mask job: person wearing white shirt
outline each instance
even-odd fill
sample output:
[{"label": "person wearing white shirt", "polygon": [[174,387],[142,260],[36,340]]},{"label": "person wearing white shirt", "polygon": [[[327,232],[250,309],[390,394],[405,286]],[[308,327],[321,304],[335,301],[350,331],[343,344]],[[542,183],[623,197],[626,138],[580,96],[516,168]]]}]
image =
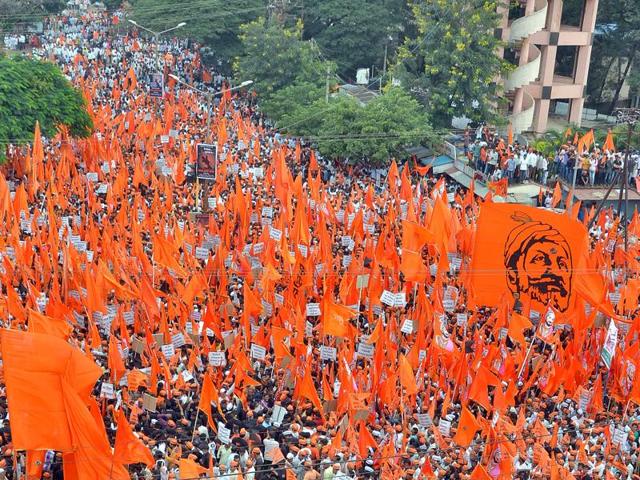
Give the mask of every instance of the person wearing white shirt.
[{"label": "person wearing white shirt", "polygon": [[520,182],[524,182],[527,181],[528,177],[528,164],[526,155],[524,151],[520,154],[519,176],[519,178]]}]

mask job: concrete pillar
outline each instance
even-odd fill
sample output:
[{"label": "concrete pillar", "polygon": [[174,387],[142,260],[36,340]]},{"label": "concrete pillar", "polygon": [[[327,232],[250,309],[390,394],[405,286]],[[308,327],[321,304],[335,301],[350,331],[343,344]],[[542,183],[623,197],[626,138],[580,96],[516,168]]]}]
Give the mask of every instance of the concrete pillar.
[{"label": "concrete pillar", "polygon": [[586,0],[584,6],[584,10],[582,20],[582,25],[581,30],[584,32],[593,32],[595,26],[598,6],[599,0]]},{"label": "concrete pillar", "polygon": [[569,109],[569,122],[574,123],[579,126],[581,125],[582,115],[584,103],[584,97],[579,97],[581,98],[571,99]]},{"label": "concrete pillar", "polygon": [[539,99],[535,101],[536,107],[534,112],[533,127],[534,132],[539,133],[544,133],[547,128],[547,123],[550,106],[550,100]]}]

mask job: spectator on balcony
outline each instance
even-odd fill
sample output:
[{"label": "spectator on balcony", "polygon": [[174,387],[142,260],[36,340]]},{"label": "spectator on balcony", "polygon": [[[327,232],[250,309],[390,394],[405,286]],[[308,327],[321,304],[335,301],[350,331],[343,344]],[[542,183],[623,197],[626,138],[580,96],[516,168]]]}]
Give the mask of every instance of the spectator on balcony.
[{"label": "spectator on balcony", "polygon": [[542,185],[546,185],[547,181],[548,169],[548,160],[541,152],[538,156],[537,169],[538,180]]},{"label": "spectator on balcony", "polygon": [[488,154],[487,159],[485,170],[485,175],[491,176],[498,166],[498,153],[495,149],[491,149]]},{"label": "spectator on balcony", "polygon": [[595,183],[596,173],[598,165],[598,158],[594,155],[589,156],[591,157],[587,157],[589,162],[588,170],[589,174],[589,182],[592,187]]},{"label": "spectator on balcony", "polygon": [[624,163],[622,157],[620,153],[616,153],[614,156],[613,164],[614,176],[609,183],[614,180],[615,177],[619,178],[619,177],[622,173]]},{"label": "spectator on balcony", "polygon": [[528,180],[528,170],[529,166],[527,157],[529,156],[527,154],[523,149],[519,157],[520,161],[519,168],[519,181],[523,183]]},{"label": "spectator on balcony", "polygon": [[596,172],[596,184],[604,184],[606,179],[607,159],[607,155],[603,154],[598,156],[598,164]]},{"label": "spectator on balcony", "polygon": [[528,170],[528,178],[535,180],[535,176],[537,163],[537,155],[536,151],[529,147],[526,157]]}]

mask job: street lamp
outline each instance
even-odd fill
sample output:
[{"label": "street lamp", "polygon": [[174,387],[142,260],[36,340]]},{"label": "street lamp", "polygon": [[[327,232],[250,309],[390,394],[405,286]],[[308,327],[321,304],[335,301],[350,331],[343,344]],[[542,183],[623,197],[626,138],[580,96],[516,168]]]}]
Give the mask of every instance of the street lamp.
[{"label": "street lamp", "polygon": [[247,80],[234,87],[220,90],[215,92],[208,92],[200,89],[186,82],[177,76],[169,73],[169,77],[173,79],[178,83],[188,88],[204,95],[207,99],[208,116],[207,119],[207,129],[210,133],[210,129],[212,106],[212,101],[215,96],[224,94],[228,92],[235,91],[248,86],[254,83],[253,80]]},{"label": "street lamp", "polygon": [[184,27],[186,24],[186,22],[181,22],[177,25],[168,29],[157,32],[153,30],[143,26],[139,24],[134,20],[128,18],[128,22],[141,29],[146,31],[150,33],[154,36],[154,40],[156,45],[156,51],[155,55],[156,65],[159,71],[159,36],[174,30]]}]

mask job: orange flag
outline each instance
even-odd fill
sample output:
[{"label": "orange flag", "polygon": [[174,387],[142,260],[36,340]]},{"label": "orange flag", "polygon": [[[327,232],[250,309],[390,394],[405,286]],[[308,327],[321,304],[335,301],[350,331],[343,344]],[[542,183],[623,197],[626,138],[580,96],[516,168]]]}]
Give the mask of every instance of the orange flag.
[{"label": "orange flag", "polygon": [[587,232],[583,225],[562,215],[540,209],[514,204],[491,204],[482,204],[478,222],[471,267],[470,282],[477,305],[498,306],[506,294],[512,306],[517,296],[524,305],[531,301],[531,307],[542,313],[549,306],[561,312],[569,311],[575,302],[574,285],[578,263],[587,245]]},{"label": "orange flag", "polygon": [[187,479],[191,480],[199,478],[201,474],[207,473],[207,469],[203,467],[198,464],[193,460],[188,458],[183,458],[179,460],[179,474],[181,479]]},{"label": "orange flag", "polygon": [[117,411],[117,429],[114,450],[114,463],[126,464],[143,463],[150,467],[154,465],[155,461],[151,452],[133,432],[131,427],[122,409]]},{"label": "orange flag", "polygon": [[478,464],[473,471],[470,477],[469,476],[470,480],[492,480],[492,477],[488,475],[487,471],[486,470],[482,465]]},{"label": "orange flag", "polygon": [[43,471],[44,463],[45,459],[46,451],[43,450],[39,451],[27,451],[26,456],[27,454],[26,470],[27,478],[30,479],[34,478],[39,479],[41,478]]},{"label": "orange flag", "polygon": [[526,342],[524,336],[523,331],[532,327],[531,322],[524,316],[514,312],[512,312],[508,328],[508,334],[511,339],[521,344],[521,346],[525,346]]},{"label": "orange flag", "polygon": [[560,184],[559,180],[555,185],[552,198],[552,207],[555,208],[559,205],[562,200],[562,192]]},{"label": "orange flag", "polygon": [[311,368],[309,363],[305,369],[305,373],[298,387],[298,395],[311,401],[315,408],[323,415],[323,408],[320,399],[318,395],[311,376]]},{"label": "orange flag", "polygon": [[125,366],[124,362],[119,350],[115,336],[112,335],[109,340],[108,355],[108,367],[110,371],[110,377],[115,383],[125,374],[127,370]]},{"label": "orange flag", "polygon": [[477,431],[481,428],[474,415],[470,412],[466,406],[463,406],[456,434],[453,439],[457,444],[463,447],[468,447],[471,443]]},{"label": "orange flag", "polygon": [[47,334],[58,337],[63,339],[67,339],[73,330],[70,324],[64,320],[59,320],[42,314],[31,309],[28,310],[29,317],[29,330],[30,332]]},{"label": "orange flag", "polygon": [[406,281],[425,282],[429,272],[422,259],[420,254],[410,250],[403,248],[400,269],[403,274],[405,282]]},{"label": "orange flag", "polygon": [[64,340],[48,335],[7,330],[2,330],[1,346],[9,412],[12,419],[11,429],[14,448],[21,450],[47,450],[72,451],[74,447],[62,392],[60,386],[63,374],[83,401],[87,400],[96,381],[102,374],[102,370],[79,350],[71,346]]},{"label": "orange flag", "polygon": [[602,147],[603,150],[606,150],[610,152],[615,152],[616,150],[614,143],[613,136],[611,129],[608,129],[608,132],[604,143]]},{"label": "orange flag", "polygon": [[217,396],[214,385],[208,372],[204,377],[198,408],[200,410],[207,416],[208,423],[211,428],[215,430],[216,427],[211,417],[211,403],[215,401],[217,406],[219,406],[219,402]]},{"label": "orange flag", "polygon": [[426,228],[414,222],[404,221],[403,219],[402,224],[402,248],[414,251],[419,252],[426,243],[435,241],[435,236]]},{"label": "orange flag", "polygon": [[176,249],[171,243],[160,235],[156,235],[153,239],[153,260],[160,265],[165,267],[173,271],[182,278],[189,274],[180,264],[174,256]]},{"label": "orange flag", "polygon": [[402,353],[399,358],[398,372],[401,384],[403,388],[405,388],[407,395],[413,395],[417,393],[418,389],[413,371],[409,362],[405,356]]}]

